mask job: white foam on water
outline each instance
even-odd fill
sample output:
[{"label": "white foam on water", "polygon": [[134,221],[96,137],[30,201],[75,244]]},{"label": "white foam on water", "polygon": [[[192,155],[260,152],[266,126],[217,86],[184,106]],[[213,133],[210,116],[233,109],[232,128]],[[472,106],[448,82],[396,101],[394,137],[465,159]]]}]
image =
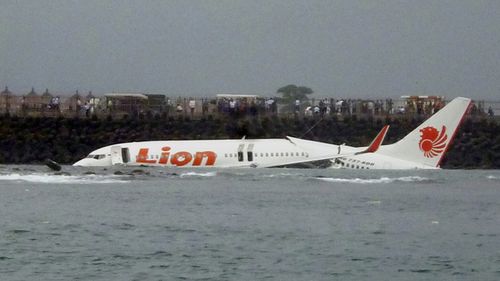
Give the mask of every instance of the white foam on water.
[{"label": "white foam on water", "polygon": [[396,181],[411,182],[418,182],[431,180],[429,178],[417,176],[408,176],[406,177],[401,177],[395,178]]},{"label": "white foam on water", "polygon": [[67,175],[40,174],[20,174],[15,173],[9,174],[0,175],[0,181],[19,181],[38,183],[63,184],[97,184],[120,183],[125,183],[130,182],[117,176],[111,175],[106,176],[100,175],[81,175],[77,176]]},{"label": "white foam on water", "polygon": [[491,175],[488,175],[487,178],[490,179],[494,180],[499,179],[500,179],[500,177],[495,176]]},{"label": "white foam on water", "polygon": [[302,174],[290,173],[280,173],[276,174],[272,174],[264,175],[262,176],[266,178],[283,177],[289,177],[293,176],[291,177],[303,176]]},{"label": "white foam on water", "polygon": [[203,173],[193,172],[187,172],[185,173],[181,173],[180,176],[181,178],[188,177],[212,177],[217,175],[217,173],[215,172],[207,172]]},{"label": "white foam on water", "polygon": [[401,177],[395,178],[384,177],[371,179],[351,178],[327,178],[319,177],[315,179],[329,182],[342,183],[346,183],[369,184],[389,183],[396,182],[419,182],[429,180],[428,178],[416,176],[409,176],[405,177]]}]

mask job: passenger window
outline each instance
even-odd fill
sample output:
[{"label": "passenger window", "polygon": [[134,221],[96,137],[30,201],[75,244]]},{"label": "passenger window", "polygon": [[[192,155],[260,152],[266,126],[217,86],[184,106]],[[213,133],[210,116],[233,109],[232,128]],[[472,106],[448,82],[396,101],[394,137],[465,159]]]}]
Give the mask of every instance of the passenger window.
[{"label": "passenger window", "polygon": [[238,153],[238,161],[241,161],[239,162],[243,161],[243,153],[244,152],[240,151]]}]

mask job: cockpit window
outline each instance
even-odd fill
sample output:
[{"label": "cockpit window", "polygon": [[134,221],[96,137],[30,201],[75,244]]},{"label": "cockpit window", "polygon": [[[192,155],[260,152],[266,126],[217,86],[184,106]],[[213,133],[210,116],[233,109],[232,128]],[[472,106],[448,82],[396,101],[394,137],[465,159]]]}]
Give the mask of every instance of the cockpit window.
[{"label": "cockpit window", "polygon": [[90,154],[85,158],[97,159],[97,160],[105,158],[107,156],[104,154],[100,154],[92,155],[94,154]]}]

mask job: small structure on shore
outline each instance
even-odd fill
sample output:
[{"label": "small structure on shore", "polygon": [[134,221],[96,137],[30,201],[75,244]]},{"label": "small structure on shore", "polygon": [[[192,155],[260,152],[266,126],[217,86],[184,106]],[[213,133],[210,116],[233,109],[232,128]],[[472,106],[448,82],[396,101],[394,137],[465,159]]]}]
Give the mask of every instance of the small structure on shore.
[{"label": "small structure on shore", "polygon": [[148,98],[145,94],[139,93],[109,93],[104,95],[105,99],[106,107],[109,112],[113,112],[115,114],[119,114],[121,113],[126,114],[131,113],[135,115],[146,110],[148,105]]},{"label": "small structure on shore", "polygon": [[0,94],[0,111],[3,112],[9,112],[9,114],[11,110],[11,106],[13,105],[13,99],[15,98],[12,93],[12,91],[11,93],[6,85],[4,92],[3,90]]}]

